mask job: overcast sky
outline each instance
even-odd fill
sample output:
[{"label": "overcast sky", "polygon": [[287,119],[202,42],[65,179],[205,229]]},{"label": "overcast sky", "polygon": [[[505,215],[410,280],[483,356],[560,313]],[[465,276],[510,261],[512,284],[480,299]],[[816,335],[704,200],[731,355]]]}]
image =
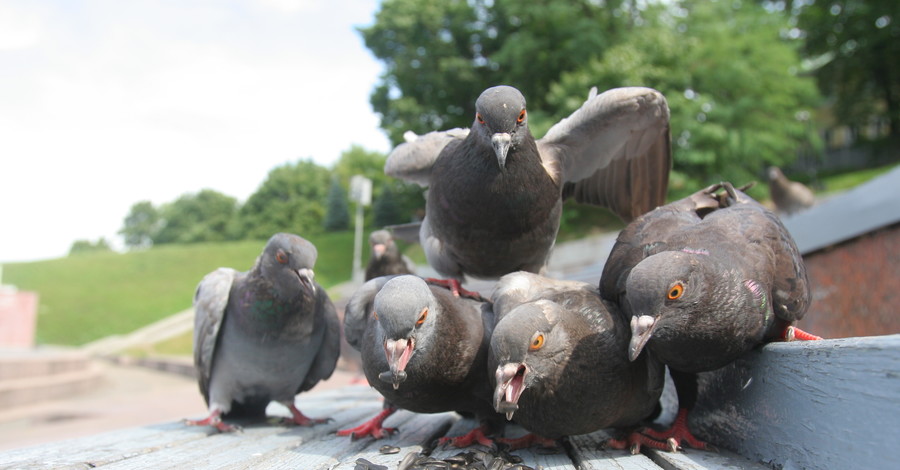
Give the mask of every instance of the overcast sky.
[{"label": "overcast sky", "polygon": [[54,1],[0,0],[0,261],[26,261],[64,256],[74,240],[104,237],[121,245],[117,232],[133,203],[148,199],[156,205],[172,201],[182,194],[211,188],[244,201],[276,166],[308,157],[327,167],[354,143],[379,152],[390,148],[367,99],[382,69],[364,45],[354,27],[372,24],[378,0],[60,0]]}]

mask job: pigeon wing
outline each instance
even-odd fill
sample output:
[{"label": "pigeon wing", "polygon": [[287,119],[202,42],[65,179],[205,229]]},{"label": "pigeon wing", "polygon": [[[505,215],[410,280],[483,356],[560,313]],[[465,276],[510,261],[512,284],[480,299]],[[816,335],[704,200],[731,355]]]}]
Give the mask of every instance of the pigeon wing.
[{"label": "pigeon wing", "polygon": [[321,286],[316,285],[317,299],[317,309],[322,316],[324,332],[323,339],[312,365],[297,393],[309,390],[321,380],[326,380],[331,376],[335,368],[340,352],[340,323],[334,305]]},{"label": "pigeon wing", "polygon": [[209,384],[213,358],[221,326],[223,322],[231,288],[238,274],[236,270],[229,268],[219,268],[205,276],[198,285],[195,293],[193,302],[195,314],[194,338],[194,361],[198,376],[199,386],[202,394],[207,401],[209,397]]},{"label": "pigeon wing", "polygon": [[669,110],[664,96],[656,90],[638,87],[612,89],[598,95],[592,94],[578,110],[552,127],[543,138],[537,141],[543,164],[548,173],[562,188],[564,198],[573,197],[579,202],[601,205],[610,209],[627,222],[664,203],[671,164],[671,150],[669,124]]},{"label": "pigeon wing", "polygon": [[452,142],[464,140],[468,133],[468,129],[455,128],[447,131],[437,131],[418,136],[408,131],[406,136],[407,142],[399,145],[389,154],[384,169],[385,174],[427,187],[430,183],[431,169],[443,149]]}]

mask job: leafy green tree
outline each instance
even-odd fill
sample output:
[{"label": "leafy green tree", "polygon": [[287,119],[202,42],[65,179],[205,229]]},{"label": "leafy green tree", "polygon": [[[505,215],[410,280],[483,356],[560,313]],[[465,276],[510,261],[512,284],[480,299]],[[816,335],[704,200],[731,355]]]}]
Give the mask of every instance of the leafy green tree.
[{"label": "leafy green tree", "polygon": [[803,53],[817,67],[814,72],[821,90],[826,95],[835,98],[835,117],[838,122],[853,126],[867,124],[872,117],[881,117],[887,120],[891,135],[900,136],[900,39],[900,2],[892,0],[793,0],[793,11],[797,16],[797,27],[792,34],[805,36]]},{"label": "leafy green tree", "polygon": [[[358,145],[354,145],[342,154],[340,158],[336,163],[333,170],[340,180],[342,185],[345,189],[349,188],[349,182],[353,175],[361,175],[373,181],[373,199],[376,206],[381,198],[384,191],[390,191],[393,202],[396,206],[399,214],[397,223],[408,222],[424,211],[424,205],[425,201],[422,188],[417,185],[405,183],[401,180],[386,176],[383,169],[387,156],[381,152],[369,151]],[[372,211],[366,211],[366,216],[369,221],[368,225],[382,226],[374,221],[375,211],[374,206]]]},{"label": "leafy green tree", "polygon": [[304,236],[322,233],[330,178],[329,171],[309,160],[299,160],[294,163],[288,163],[271,170],[266,179],[255,193],[250,196],[239,211],[240,232],[244,238],[264,240],[280,230]]},{"label": "leafy green tree", "polygon": [[236,238],[234,228],[235,219],[238,205],[236,199],[211,189],[204,189],[197,193],[182,195],[172,203],[164,204],[160,209],[160,214],[163,221],[163,225],[153,240],[155,244],[178,243],[189,243],[232,240]]},{"label": "leafy green tree", "polygon": [[401,142],[405,130],[422,133],[438,129],[469,126],[473,119],[475,97],[485,88],[502,83],[519,87],[528,99],[532,110],[547,110],[546,92],[560,73],[577,69],[586,61],[600,56],[605,48],[614,43],[619,33],[631,26],[639,15],[635,2],[616,0],[601,2],[586,0],[537,0],[524,2],[520,0],[385,0],[376,14],[376,23],[360,30],[367,46],[385,65],[385,71],[371,97],[374,110],[382,115],[381,125],[395,144]]},{"label": "leafy green tree", "polygon": [[95,243],[88,240],[76,240],[70,248],[69,253],[70,256],[75,255],[79,255],[88,253],[105,252],[112,251],[110,246],[106,239],[101,237]]},{"label": "leafy green tree", "polygon": [[327,210],[324,225],[325,231],[332,231],[347,230],[349,227],[349,213],[347,197],[347,193],[340,184],[337,178],[333,178],[330,186],[327,198]]},{"label": "leafy green tree", "polygon": [[145,248],[152,245],[154,239],[161,227],[161,220],[159,212],[150,201],[140,201],[132,206],[124,221],[124,224],[118,233],[122,235],[126,246],[130,248]]},{"label": "leafy green tree", "polygon": [[805,119],[820,101],[814,82],[799,73],[798,41],[781,36],[789,25],[787,16],[750,3],[697,0],[680,2],[670,7],[656,6],[644,15],[648,19],[641,28],[635,28],[622,43],[607,50],[602,59],[591,61],[578,71],[563,75],[551,91],[552,99],[573,109],[583,101],[583,91],[593,84],[603,89],[619,86],[650,86],[663,92],[670,105],[674,168],[670,186],[676,196],[692,192],[700,187],[721,180],[729,180],[738,184],[759,179],[763,168],[769,165],[785,166],[796,158],[798,148],[805,144],[820,145]]}]

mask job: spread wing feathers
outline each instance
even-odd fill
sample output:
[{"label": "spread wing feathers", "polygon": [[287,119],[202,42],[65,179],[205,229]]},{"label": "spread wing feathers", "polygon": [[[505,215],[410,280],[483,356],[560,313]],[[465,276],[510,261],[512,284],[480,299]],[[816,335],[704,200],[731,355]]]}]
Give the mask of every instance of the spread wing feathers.
[{"label": "spread wing feathers", "polygon": [[354,349],[359,350],[361,346],[364,336],[369,313],[372,309],[375,295],[379,292],[384,285],[389,280],[396,276],[383,276],[369,280],[356,290],[348,301],[344,313],[344,334],[347,341]]},{"label": "spread wing feathers", "polygon": [[193,303],[195,315],[194,338],[194,361],[199,377],[199,384],[202,395],[208,402],[209,390],[209,383],[214,353],[229,297],[230,290],[238,272],[230,268],[219,268],[205,276],[198,285],[194,297]]},{"label": "spread wing feathers", "polygon": [[668,106],[663,95],[653,89],[637,87],[613,89],[591,97],[569,117],[554,125],[538,143],[543,164],[550,176],[562,186],[564,197],[574,197],[580,202],[603,205],[611,209],[627,221],[664,203],[671,160]]},{"label": "spread wing feathers", "polygon": [[456,128],[451,130],[430,132],[421,136],[417,136],[409,131],[405,136],[407,142],[399,145],[388,156],[384,169],[385,174],[427,187],[430,183],[431,169],[441,152],[450,142],[463,140],[469,133],[469,129]]},{"label": "spread wing feathers", "polygon": [[340,323],[334,305],[321,286],[317,285],[317,311],[321,312],[324,330],[323,341],[309,370],[297,393],[309,390],[321,380],[326,380],[333,374],[340,351]]}]

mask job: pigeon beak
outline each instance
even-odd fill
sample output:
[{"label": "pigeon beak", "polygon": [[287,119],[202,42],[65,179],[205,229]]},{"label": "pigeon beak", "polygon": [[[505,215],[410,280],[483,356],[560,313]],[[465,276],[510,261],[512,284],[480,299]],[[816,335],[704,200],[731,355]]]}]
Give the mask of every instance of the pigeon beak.
[{"label": "pigeon beak", "polygon": [[514,413],[518,408],[518,400],[525,389],[524,379],[528,372],[527,366],[523,363],[509,363],[498,366],[495,375],[497,384],[494,391],[494,397],[493,406],[497,412],[505,414],[508,420],[512,419]]},{"label": "pigeon beak", "polygon": [[407,377],[405,369],[410,359],[414,349],[415,343],[414,338],[393,340],[387,339],[384,343],[384,348],[386,357],[390,370],[379,375],[379,379],[385,382],[390,382],[395,390],[399,388],[401,382],[405,381]]},{"label": "pigeon beak", "polygon": [[307,268],[303,268],[296,271],[302,285],[311,291],[312,294],[315,294],[316,288],[314,282],[314,274],[313,270]]},{"label": "pigeon beak", "polygon": [[656,327],[658,318],[647,315],[633,316],[630,324],[632,332],[632,336],[629,346],[629,361],[633,361],[638,357],[648,341]]},{"label": "pigeon beak", "polygon": [[385,244],[383,244],[379,243],[372,246],[373,253],[376,259],[380,259],[384,254],[387,248]]},{"label": "pigeon beak", "polygon": [[508,133],[494,133],[491,138],[491,143],[496,155],[499,166],[501,170],[505,169],[505,163],[509,149],[511,145],[511,135]]}]

